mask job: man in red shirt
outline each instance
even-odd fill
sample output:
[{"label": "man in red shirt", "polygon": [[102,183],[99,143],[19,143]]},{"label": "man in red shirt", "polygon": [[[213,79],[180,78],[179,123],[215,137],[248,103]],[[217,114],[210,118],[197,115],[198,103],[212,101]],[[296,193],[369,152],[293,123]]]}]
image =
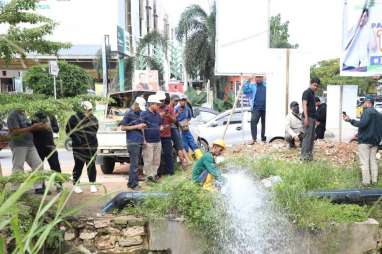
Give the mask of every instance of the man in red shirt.
[{"label": "man in red shirt", "polygon": [[159,113],[162,119],[162,122],[160,130],[160,134],[162,149],[162,155],[161,164],[158,169],[157,176],[160,177],[164,175],[174,175],[174,167],[173,148],[171,134],[171,125],[176,122],[174,111],[170,111],[168,105],[165,104],[166,96],[164,92],[158,92],[157,95],[158,99],[162,102],[162,104],[159,110]]}]

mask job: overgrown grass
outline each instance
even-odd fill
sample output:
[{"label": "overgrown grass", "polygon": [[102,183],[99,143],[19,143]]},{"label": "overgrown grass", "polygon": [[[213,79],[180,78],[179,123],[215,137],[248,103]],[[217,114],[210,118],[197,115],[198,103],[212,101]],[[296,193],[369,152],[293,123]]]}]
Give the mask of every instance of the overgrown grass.
[{"label": "overgrown grass", "polygon": [[368,215],[368,207],[348,204],[332,204],[329,200],[309,198],[306,193],[310,191],[321,190],[345,188],[354,188],[360,186],[359,174],[359,170],[354,167],[345,168],[333,165],[328,162],[319,161],[308,163],[303,163],[295,161],[288,161],[276,160],[269,158],[264,158],[256,160],[240,157],[235,160],[237,163],[250,168],[250,170],[261,178],[278,175],[282,178],[282,182],[274,186],[273,190],[276,202],[286,211],[289,217],[298,227],[307,229],[318,230],[323,228],[332,223],[347,223],[363,221],[367,219]]},{"label": "overgrown grass", "polygon": [[148,192],[159,192],[168,193],[169,195],[163,198],[150,198],[146,199],[137,207],[131,208],[127,208],[124,212],[131,214],[132,213],[154,219],[160,217],[164,218],[169,216],[176,217],[183,217],[187,226],[193,231],[201,233],[206,240],[211,243],[216,239],[225,217],[221,200],[218,194],[209,192],[204,190],[198,185],[192,182],[191,177],[186,172],[179,172],[174,176],[163,178],[159,184],[152,186]]}]

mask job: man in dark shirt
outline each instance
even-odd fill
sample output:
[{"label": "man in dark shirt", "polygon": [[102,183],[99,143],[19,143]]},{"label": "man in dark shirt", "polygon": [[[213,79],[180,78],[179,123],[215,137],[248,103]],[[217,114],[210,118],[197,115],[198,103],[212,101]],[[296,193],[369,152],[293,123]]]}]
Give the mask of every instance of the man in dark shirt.
[{"label": "man in dark shirt", "polygon": [[301,155],[301,159],[305,161],[309,161],[313,160],[313,150],[315,135],[315,123],[317,116],[315,101],[315,92],[317,91],[321,81],[317,78],[311,80],[309,88],[303,92],[302,99],[303,111],[304,135],[302,144]]},{"label": "man in dark shirt", "polygon": [[263,80],[263,76],[255,75],[255,84],[249,83],[245,84],[243,90],[245,95],[249,97],[251,102],[252,112],[251,125],[252,143],[255,143],[257,140],[257,126],[260,119],[261,119],[261,139],[264,143],[266,141],[265,130],[266,103],[266,86]]},{"label": "man in dark shirt", "polygon": [[130,165],[128,187],[134,190],[138,190],[140,188],[139,185],[137,171],[138,173],[138,166],[143,143],[144,141],[143,130],[146,126],[141,117],[141,112],[145,110],[145,105],[146,103],[143,97],[138,97],[135,101],[130,111],[126,115],[123,120],[121,124],[121,130],[126,131],[127,147],[129,153],[130,159]]},{"label": "man in dark shirt", "polygon": [[40,157],[43,162],[46,158],[49,164],[51,170],[61,173],[61,169],[59,161],[58,154],[54,141],[53,133],[59,133],[59,128],[58,123],[56,117],[53,115],[49,115],[42,111],[38,111],[40,112],[36,112],[32,120],[32,124],[35,123],[43,123],[47,125],[47,129],[40,130],[33,133],[34,143]]},{"label": "man in dark shirt", "polygon": [[[73,184],[77,184],[80,179],[84,165],[86,162],[88,176],[90,185],[90,192],[94,193],[98,191],[98,190],[95,184],[96,180],[96,174],[95,159],[98,146],[97,133],[99,125],[97,119],[92,112],[93,106],[88,100],[81,103],[82,112],[80,111],[70,117],[66,126],[66,133],[72,138],[73,151],[73,155],[75,163],[73,170]],[[74,192],[79,194],[83,192],[79,185],[74,186]]]},{"label": "man in dark shirt", "polygon": [[143,149],[144,172],[147,176],[147,180],[152,182],[156,182],[155,176],[160,165],[161,153],[161,146],[160,131],[162,120],[158,112],[161,103],[156,95],[149,95],[148,102],[149,106],[147,111],[141,113],[141,117],[143,121],[147,126],[144,130],[144,137],[145,141]]},{"label": "man in dark shirt", "polygon": [[326,103],[321,103],[320,98],[318,97],[315,98],[317,111],[316,128],[316,139],[324,139],[324,137],[326,129],[326,112],[327,110]]}]

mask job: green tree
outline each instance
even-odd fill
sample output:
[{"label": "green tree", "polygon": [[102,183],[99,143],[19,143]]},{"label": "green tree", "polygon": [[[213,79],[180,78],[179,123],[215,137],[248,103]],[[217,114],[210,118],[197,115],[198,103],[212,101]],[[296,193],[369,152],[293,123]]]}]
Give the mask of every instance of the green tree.
[{"label": "green tree", "polygon": [[320,78],[324,90],[327,85],[358,85],[360,94],[364,95],[368,93],[373,93],[374,88],[376,84],[376,80],[371,77],[352,77],[340,76],[340,61],[337,57],[337,59],[323,60],[316,64],[311,67],[310,74],[311,78]]},{"label": "green tree", "polygon": [[290,44],[288,40],[289,40],[289,21],[282,23],[280,14],[271,17],[270,22],[270,48],[297,48],[299,44]]},{"label": "green tree", "polygon": [[7,3],[0,1],[0,26],[9,27],[5,34],[0,34],[0,58],[4,59],[8,64],[17,54],[24,58],[28,52],[35,52],[43,54],[56,54],[60,48],[66,48],[70,46],[69,44],[50,41],[45,38],[46,36],[51,34],[56,25],[52,20],[36,13],[35,11],[38,0],[12,0]]},{"label": "green tree", "polygon": [[185,46],[183,56],[185,60],[185,67],[188,74],[194,78],[198,76],[202,79],[206,80],[210,79],[213,86],[214,84],[215,51],[216,23],[216,7],[214,5],[210,14],[208,14],[198,5],[192,5],[187,7],[182,14],[176,30],[177,39],[181,42],[185,42]]},{"label": "green tree", "polygon": [[[64,61],[60,61],[58,64],[60,69],[59,73],[57,77],[57,94],[61,97],[71,97],[86,93],[93,83],[93,80],[90,76],[85,70],[78,66],[68,63]],[[53,77],[49,74],[47,65],[38,65],[29,69],[26,73],[24,77],[25,84],[32,89],[37,93],[49,95],[53,95]]]}]

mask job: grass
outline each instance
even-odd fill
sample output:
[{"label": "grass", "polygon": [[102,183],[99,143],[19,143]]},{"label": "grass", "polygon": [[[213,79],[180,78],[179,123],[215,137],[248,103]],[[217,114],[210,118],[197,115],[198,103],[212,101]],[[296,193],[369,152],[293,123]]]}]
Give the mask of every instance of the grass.
[{"label": "grass", "polygon": [[150,198],[146,199],[137,207],[132,207],[125,209],[124,213],[140,215],[150,218],[167,217],[183,217],[187,226],[195,232],[199,232],[206,240],[206,242],[212,246],[212,242],[217,238],[221,226],[224,221],[224,209],[220,206],[219,195],[204,190],[198,185],[192,182],[191,178],[187,172],[179,172],[173,176],[163,178],[161,182],[151,187],[147,192],[159,192],[170,193],[166,198]]},{"label": "grass", "polygon": [[282,178],[282,182],[274,186],[273,190],[276,202],[284,209],[289,217],[299,228],[315,230],[320,230],[333,223],[348,223],[364,221],[368,218],[369,207],[350,204],[332,204],[329,200],[309,198],[304,194],[310,191],[334,189],[345,188],[355,188],[360,186],[360,180],[359,171],[354,165],[348,168],[336,166],[328,162],[320,161],[307,163],[303,163],[296,161],[289,161],[275,160],[267,157],[257,160],[250,159],[242,157],[238,157],[234,161],[248,168],[255,174],[262,178],[278,175]]}]

